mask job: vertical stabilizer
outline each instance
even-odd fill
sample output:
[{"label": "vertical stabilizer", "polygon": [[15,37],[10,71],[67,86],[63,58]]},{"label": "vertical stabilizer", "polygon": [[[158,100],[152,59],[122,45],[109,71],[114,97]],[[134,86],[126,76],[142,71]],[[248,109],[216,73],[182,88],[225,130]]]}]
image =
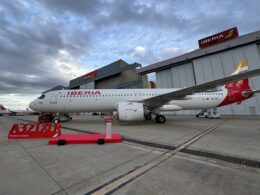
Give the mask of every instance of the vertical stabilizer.
[{"label": "vertical stabilizer", "polygon": [[[231,83],[225,85],[226,88],[234,88],[241,91],[250,89],[249,83],[249,79],[247,78],[245,79]],[[236,67],[233,73],[231,74],[234,75],[248,71],[248,62],[245,60],[241,60],[236,66]]]},{"label": "vertical stabilizer", "polygon": [[0,110],[4,111],[7,110],[1,103],[0,106]]}]

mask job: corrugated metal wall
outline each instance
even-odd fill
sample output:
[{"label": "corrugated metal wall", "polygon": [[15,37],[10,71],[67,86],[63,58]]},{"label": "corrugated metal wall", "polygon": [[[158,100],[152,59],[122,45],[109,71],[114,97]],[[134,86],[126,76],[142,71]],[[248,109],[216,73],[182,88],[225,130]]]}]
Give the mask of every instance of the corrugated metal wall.
[{"label": "corrugated metal wall", "polygon": [[93,81],[82,85],[80,85],[80,89],[95,89],[95,82]]},{"label": "corrugated metal wall", "polygon": [[[183,87],[187,87],[195,84],[199,84],[231,75],[233,71],[235,66],[239,61],[245,59],[249,61],[249,70],[255,69],[260,67],[260,46],[255,44],[249,45],[225,51],[215,54],[206,56],[196,59],[191,62],[178,66],[173,67],[169,69],[157,72],[156,75],[156,81],[159,88]],[[226,106],[218,109],[221,114],[226,115],[260,115],[260,96],[244,101],[241,105],[236,105]],[[253,89],[260,89],[260,77],[250,78],[250,84]],[[181,112],[176,112],[176,114],[194,114],[198,111],[179,111]]]}]

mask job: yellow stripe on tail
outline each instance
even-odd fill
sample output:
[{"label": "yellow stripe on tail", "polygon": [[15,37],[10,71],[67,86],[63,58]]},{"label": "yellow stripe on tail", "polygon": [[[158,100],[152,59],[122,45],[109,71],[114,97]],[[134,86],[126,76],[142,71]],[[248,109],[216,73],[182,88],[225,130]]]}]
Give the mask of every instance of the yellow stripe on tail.
[{"label": "yellow stripe on tail", "polygon": [[236,66],[235,71],[231,74],[234,75],[238,74],[242,72],[248,71],[248,61],[246,60],[241,60]]}]

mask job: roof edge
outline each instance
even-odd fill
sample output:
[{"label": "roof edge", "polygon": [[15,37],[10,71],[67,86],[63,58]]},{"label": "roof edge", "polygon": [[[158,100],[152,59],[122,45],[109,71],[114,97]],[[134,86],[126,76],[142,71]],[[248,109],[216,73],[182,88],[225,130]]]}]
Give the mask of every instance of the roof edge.
[{"label": "roof edge", "polygon": [[260,30],[258,31],[257,31],[240,36],[234,39],[201,49],[197,49],[193,51],[181,55],[176,57],[161,61],[155,63],[144,67],[139,69],[138,73],[143,75],[146,74],[154,72],[157,70],[162,69],[167,66],[178,63],[178,64],[187,61],[191,61],[192,59],[215,53],[225,50],[237,47],[243,45],[251,43],[260,41]]}]

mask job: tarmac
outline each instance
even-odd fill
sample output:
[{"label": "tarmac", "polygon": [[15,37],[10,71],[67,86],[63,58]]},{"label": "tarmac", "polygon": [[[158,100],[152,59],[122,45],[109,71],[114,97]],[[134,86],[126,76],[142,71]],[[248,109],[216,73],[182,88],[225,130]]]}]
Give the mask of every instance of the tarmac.
[{"label": "tarmac", "polygon": [[[94,144],[64,145],[65,146],[48,145],[48,139],[18,140],[7,140],[7,134],[13,123],[23,123],[27,121],[36,121],[38,116],[14,116],[10,117],[2,116],[0,122],[0,194],[103,194],[219,194],[260,194],[260,167],[249,166],[242,163],[249,161],[260,162],[260,117],[251,116],[237,117],[224,116],[220,119],[212,119],[196,118],[192,116],[167,116],[166,124],[158,124],[153,121],[125,122],[114,121],[112,127],[112,133],[121,133],[125,139],[122,143],[98,145]],[[87,132],[104,133],[105,124],[103,118],[88,114],[79,116],[73,115],[72,121],[62,123],[62,133],[78,133]],[[216,154],[234,158],[243,159],[241,164],[226,160],[214,158]],[[204,156],[183,152],[184,149],[206,152],[214,154],[213,156]],[[160,144],[168,147],[159,147]],[[141,143],[130,141],[136,140]]]}]

